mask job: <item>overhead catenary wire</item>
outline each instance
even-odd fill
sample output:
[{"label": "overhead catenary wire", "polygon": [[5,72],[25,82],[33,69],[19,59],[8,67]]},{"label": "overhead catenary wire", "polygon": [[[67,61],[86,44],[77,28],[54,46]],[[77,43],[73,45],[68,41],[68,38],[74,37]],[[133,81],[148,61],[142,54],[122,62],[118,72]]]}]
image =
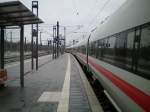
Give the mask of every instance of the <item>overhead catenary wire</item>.
[{"label": "overhead catenary wire", "polygon": [[[101,16],[101,14],[107,5],[108,5],[111,0],[107,0],[98,12],[92,19],[87,26],[87,30],[89,28],[90,30],[90,28],[93,24],[93,22],[99,17],[97,16]],[[98,0],[97,2],[96,0],[96,6],[97,4]],[[91,8],[94,9],[94,8],[95,7]],[[70,32],[69,34],[71,34]],[[95,6],[95,5],[94,4],[94,6]],[[87,31],[87,33],[88,33],[88,32]],[[83,34],[82,33],[82,35],[83,35]]]},{"label": "overhead catenary wire", "polygon": [[75,10],[76,15],[79,15],[79,12],[77,7],[76,0],[72,0],[72,3]]},{"label": "overhead catenary wire", "polygon": [[95,18],[96,20],[98,16],[101,16],[101,14],[105,8],[111,0],[107,0],[102,7],[94,17],[93,17],[88,26],[89,27],[92,25],[95,20]]}]

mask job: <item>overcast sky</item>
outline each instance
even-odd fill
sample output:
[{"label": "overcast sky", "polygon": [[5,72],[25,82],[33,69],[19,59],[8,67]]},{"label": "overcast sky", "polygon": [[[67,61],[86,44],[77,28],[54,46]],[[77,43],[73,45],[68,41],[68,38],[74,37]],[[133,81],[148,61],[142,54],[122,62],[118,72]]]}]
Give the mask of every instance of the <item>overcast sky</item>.
[{"label": "overcast sky", "polygon": [[[127,0],[38,0],[39,2],[39,17],[45,22],[43,23],[45,24],[41,25],[40,29],[43,33],[42,34],[42,39],[45,40],[48,38],[51,38],[52,30],[52,25],[55,25],[57,21],[59,21],[61,26],[66,26],[67,32],[66,37],[67,35],[67,43],[72,43],[70,42],[74,39],[81,41],[84,36],[85,39],[88,34],[89,33],[85,33],[88,32],[100,24],[101,21],[105,20],[105,18],[109,17]],[[25,35],[28,39],[29,41],[31,37],[30,34],[30,27],[32,26],[27,26],[26,28]],[[31,8],[31,1],[33,0],[19,0],[22,1],[30,10]],[[0,2],[9,1],[14,1],[12,0],[0,0]],[[61,28],[59,32],[63,34],[63,28]],[[78,33],[72,33],[74,32],[80,32]]]}]

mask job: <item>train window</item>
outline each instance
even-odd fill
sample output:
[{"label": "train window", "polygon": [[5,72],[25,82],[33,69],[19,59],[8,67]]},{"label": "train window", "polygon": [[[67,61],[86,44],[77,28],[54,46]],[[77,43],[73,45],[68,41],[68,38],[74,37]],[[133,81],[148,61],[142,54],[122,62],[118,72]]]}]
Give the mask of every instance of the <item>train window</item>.
[{"label": "train window", "polygon": [[117,37],[113,36],[109,38],[109,44],[110,44],[109,48],[115,48],[115,44],[116,38]]},{"label": "train window", "polygon": [[98,41],[96,41],[95,44],[95,55],[97,59],[98,57]]},{"label": "train window", "polygon": [[116,48],[122,49],[126,48],[127,42],[126,44],[127,40],[126,42],[127,32],[124,32],[120,33],[118,36],[117,34],[116,43]]},{"label": "train window", "polygon": [[105,59],[109,53],[109,49],[108,51],[109,47],[108,45],[109,43],[109,37],[108,37],[104,39],[104,46],[105,44],[104,49],[104,53]]},{"label": "train window", "polygon": [[102,43],[101,52],[100,51],[101,58],[104,58],[105,48],[105,39],[102,39],[101,42]]},{"label": "train window", "polygon": [[93,47],[94,53],[95,54],[93,54],[95,58],[97,54],[96,55],[97,49],[96,50],[97,46],[97,42],[96,41],[92,43],[94,43]]},{"label": "train window", "polygon": [[107,56],[108,54],[111,59],[114,58],[115,52],[115,47],[116,37],[114,36],[110,37],[109,36],[108,42],[110,46],[109,47]]},{"label": "train window", "polygon": [[81,52],[84,54],[86,54],[86,47],[85,46],[81,46]]},{"label": "train window", "polygon": [[99,53],[100,55],[99,54],[100,58],[101,59],[110,63],[111,63],[115,62],[113,61],[115,54],[115,48],[114,50],[115,46],[116,37],[114,36],[110,37],[108,37],[102,40],[101,40],[100,44],[101,42],[101,49]]},{"label": "train window", "polygon": [[132,58],[133,50],[134,36],[135,34],[134,29],[130,31],[128,31],[127,38],[127,51],[126,60],[126,64],[127,68],[131,69],[132,67]]},{"label": "train window", "polygon": [[104,45],[101,52],[101,56],[104,58],[101,58],[105,61],[109,61],[110,60],[112,56],[111,57],[110,45],[109,47],[110,43],[109,41],[110,37],[106,37],[108,38],[103,39],[103,43]]},{"label": "train window", "polygon": [[150,26],[142,29],[141,40],[141,46],[140,44],[141,48],[142,48],[150,46]]},{"label": "train window", "polygon": [[145,73],[150,74],[150,25],[145,27],[144,28],[143,26],[141,35],[140,50],[140,56],[138,64],[138,71],[144,72]]},{"label": "train window", "polygon": [[134,36],[134,31],[129,31],[127,35],[127,48],[131,50],[132,49],[133,49]]},{"label": "train window", "polygon": [[87,45],[83,46],[83,52],[85,55],[87,51],[86,46]]},{"label": "train window", "polygon": [[98,40],[98,48],[97,52],[99,52],[97,54],[99,59],[101,59],[101,58],[103,55],[103,50],[104,44],[102,39],[100,40]]},{"label": "train window", "polygon": [[116,43],[116,55],[120,57],[126,57],[126,53],[127,41],[127,37],[126,39],[127,35],[127,32],[124,32],[120,33],[118,36],[117,34]]},{"label": "train window", "polygon": [[92,56],[96,55],[95,54],[95,44],[94,46],[95,42],[92,42],[90,45],[90,49],[89,54]]},{"label": "train window", "polygon": [[91,55],[91,43],[89,43],[88,50],[89,55]]},{"label": "train window", "polygon": [[127,32],[123,32],[121,33],[116,35],[115,51],[115,58],[114,58],[116,62],[114,62],[118,65],[116,66],[125,67],[126,63],[126,59],[127,47]]}]

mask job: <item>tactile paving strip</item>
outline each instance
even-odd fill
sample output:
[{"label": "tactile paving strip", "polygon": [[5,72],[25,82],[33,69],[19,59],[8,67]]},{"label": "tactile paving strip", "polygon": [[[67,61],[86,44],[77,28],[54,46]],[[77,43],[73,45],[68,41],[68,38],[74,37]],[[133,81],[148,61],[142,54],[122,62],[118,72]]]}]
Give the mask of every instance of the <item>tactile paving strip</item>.
[{"label": "tactile paving strip", "polygon": [[81,79],[78,69],[76,65],[73,61],[75,60],[73,59],[71,59],[71,72],[70,87],[70,93],[69,108],[69,112],[91,112],[91,110],[89,105],[87,96],[85,91],[84,86]]}]

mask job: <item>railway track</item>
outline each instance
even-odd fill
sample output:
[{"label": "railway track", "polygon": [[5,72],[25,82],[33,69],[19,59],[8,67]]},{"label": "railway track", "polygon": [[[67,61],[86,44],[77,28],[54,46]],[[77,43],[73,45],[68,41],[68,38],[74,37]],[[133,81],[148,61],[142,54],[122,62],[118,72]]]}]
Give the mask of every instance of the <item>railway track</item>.
[{"label": "railway track", "polygon": [[[5,57],[4,60],[5,64],[6,64],[18,61],[20,60],[20,56],[8,56],[10,57]],[[24,57],[25,61],[27,59],[29,59],[31,58],[31,54],[26,54]],[[45,53],[39,53],[39,57],[42,56],[49,54],[48,52],[43,52]]]}]

